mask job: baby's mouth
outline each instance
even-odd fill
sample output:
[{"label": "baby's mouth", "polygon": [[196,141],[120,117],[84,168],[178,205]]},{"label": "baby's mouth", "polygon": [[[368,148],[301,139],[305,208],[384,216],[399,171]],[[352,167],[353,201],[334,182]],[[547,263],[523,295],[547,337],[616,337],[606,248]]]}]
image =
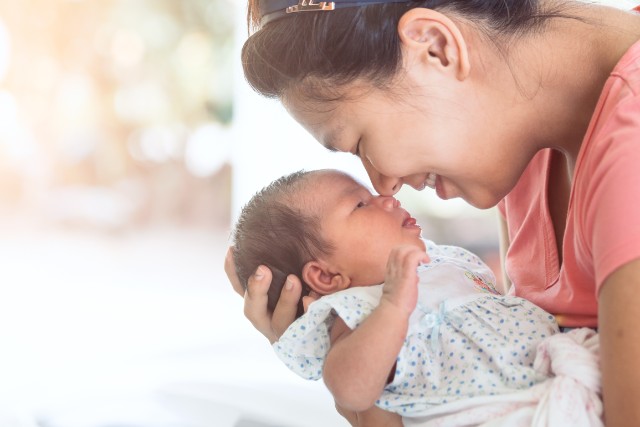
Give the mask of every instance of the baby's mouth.
[{"label": "baby's mouth", "polygon": [[417,224],[417,220],[409,215],[405,218],[402,224],[402,227],[415,228],[419,228],[421,227]]}]

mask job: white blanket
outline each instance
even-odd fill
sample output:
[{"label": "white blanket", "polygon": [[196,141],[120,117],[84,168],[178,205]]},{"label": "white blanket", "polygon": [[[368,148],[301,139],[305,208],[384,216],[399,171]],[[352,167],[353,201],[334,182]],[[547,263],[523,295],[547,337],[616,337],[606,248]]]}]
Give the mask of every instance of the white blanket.
[{"label": "white blanket", "polygon": [[486,396],[458,401],[436,407],[417,417],[403,418],[404,425],[408,427],[460,427],[465,426],[500,427],[603,427],[602,414],[601,385],[599,365],[599,337],[595,331],[587,328],[580,328],[548,337],[539,344],[534,364],[536,370],[549,378],[528,389],[506,395]]}]

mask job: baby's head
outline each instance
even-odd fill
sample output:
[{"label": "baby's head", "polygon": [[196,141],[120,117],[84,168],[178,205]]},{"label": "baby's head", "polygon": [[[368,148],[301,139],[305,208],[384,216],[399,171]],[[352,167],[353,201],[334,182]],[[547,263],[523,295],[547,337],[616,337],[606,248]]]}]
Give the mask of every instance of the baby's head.
[{"label": "baby's head", "polygon": [[[268,295],[268,307],[272,312],[277,302],[282,288],[289,274],[301,276],[303,266],[308,262],[332,251],[330,244],[322,238],[320,231],[320,218],[313,213],[313,206],[308,206],[312,199],[316,172],[299,171],[279,178],[255,194],[243,208],[233,231],[234,259],[236,272],[240,281],[246,289],[248,280],[259,265],[266,265],[272,272],[272,280]],[[303,296],[308,295],[310,288],[303,282]],[[298,316],[304,311],[300,303],[298,310]]]},{"label": "baby's head", "polygon": [[[393,197],[374,196],[368,189],[345,173],[334,170],[320,170],[308,172],[301,171],[280,178],[257,193],[243,208],[233,232],[234,258],[237,275],[244,286],[260,264],[272,269],[273,277],[268,296],[268,307],[272,312],[288,275],[293,274],[301,278],[303,285],[303,297],[312,290],[322,295],[329,294],[354,286],[367,286],[383,283],[388,255],[393,247],[404,244],[414,245],[424,249],[419,226]],[[297,315],[302,315],[303,309],[300,303]]]}]

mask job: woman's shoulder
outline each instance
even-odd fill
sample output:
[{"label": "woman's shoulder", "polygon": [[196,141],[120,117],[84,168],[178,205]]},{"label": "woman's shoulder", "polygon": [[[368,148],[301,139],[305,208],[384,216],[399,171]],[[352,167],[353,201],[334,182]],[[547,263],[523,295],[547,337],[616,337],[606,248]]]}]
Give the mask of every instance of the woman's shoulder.
[{"label": "woman's shoulder", "polygon": [[594,181],[594,174],[600,173],[609,175],[612,168],[619,169],[628,167],[632,170],[637,170],[637,161],[640,157],[640,140],[637,136],[640,132],[640,40],[626,52],[612,72],[604,87],[585,137],[577,160],[575,176],[579,181],[582,175],[589,181]]},{"label": "woman's shoulder", "polygon": [[622,78],[631,82],[633,86],[637,85],[640,80],[640,76],[638,72],[640,69],[640,40],[631,46],[619,60],[611,74],[614,77]]}]

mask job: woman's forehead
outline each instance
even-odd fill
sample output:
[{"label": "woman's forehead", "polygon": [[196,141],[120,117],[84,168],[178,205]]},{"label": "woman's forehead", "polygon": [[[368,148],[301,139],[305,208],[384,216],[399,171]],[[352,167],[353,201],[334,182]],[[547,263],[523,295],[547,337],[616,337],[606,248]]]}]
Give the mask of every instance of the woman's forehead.
[{"label": "woman's forehead", "polygon": [[287,111],[298,116],[313,118],[322,118],[324,119],[339,115],[341,109],[342,103],[340,100],[321,100],[311,99],[303,95],[292,93],[281,98],[281,101]]},{"label": "woman's forehead", "polygon": [[343,133],[348,122],[346,115],[342,114],[338,106],[328,112],[326,108],[315,109],[309,108],[308,104],[290,101],[283,101],[283,104],[290,115],[301,125],[319,142],[324,146],[331,151],[336,151],[335,148]]}]

